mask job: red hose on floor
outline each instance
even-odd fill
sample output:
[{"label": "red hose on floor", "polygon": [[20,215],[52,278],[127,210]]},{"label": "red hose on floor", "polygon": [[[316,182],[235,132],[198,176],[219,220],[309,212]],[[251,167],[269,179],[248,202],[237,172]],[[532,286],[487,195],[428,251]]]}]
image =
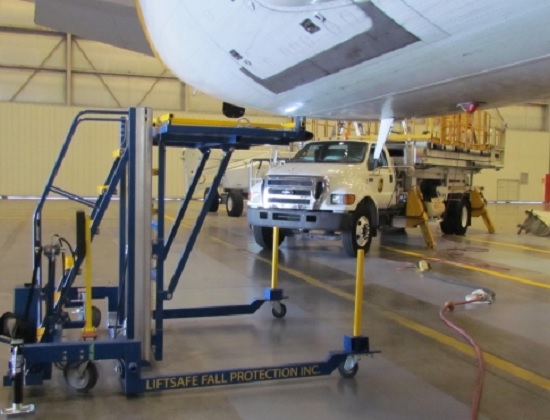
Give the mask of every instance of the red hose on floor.
[{"label": "red hose on floor", "polygon": [[472,401],[471,412],[471,420],[477,420],[478,418],[483,387],[483,385],[485,368],[482,350],[474,339],[463,329],[459,327],[446,317],[444,313],[453,311],[456,306],[479,301],[483,301],[483,298],[460,302],[446,302],[440,311],[440,317],[443,323],[444,323],[469,342],[475,351],[478,361],[478,375]]}]

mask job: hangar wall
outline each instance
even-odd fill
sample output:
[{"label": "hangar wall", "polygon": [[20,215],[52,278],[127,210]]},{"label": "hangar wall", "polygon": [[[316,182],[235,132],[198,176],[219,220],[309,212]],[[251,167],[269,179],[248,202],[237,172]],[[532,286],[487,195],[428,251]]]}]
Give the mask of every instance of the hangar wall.
[{"label": "hangar wall", "polygon": [[[155,58],[50,30],[34,24],[34,2],[19,0],[1,0],[0,8],[0,195],[17,195],[26,196],[40,194],[72,119],[79,110],[92,107],[125,109],[131,106],[144,106],[200,117],[219,118],[221,106],[220,102],[180,82]],[[474,184],[484,186],[486,199],[495,200],[503,197],[523,201],[541,201],[544,196],[544,175],[550,172],[550,117],[548,103],[533,103],[493,110],[494,114],[503,118],[508,123],[507,146],[504,169],[498,172],[486,171],[474,177]],[[118,127],[96,126],[83,128],[75,148],[68,157],[67,166],[60,174],[59,186],[89,196],[96,196],[96,186],[102,183],[111,162],[111,152],[117,145]],[[181,196],[185,185],[180,150],[169,150],[168,196]],[[258,110],[248,109],[247,114],[252,120],[260,122],[278,122],[287,120],[270,116]],[[213,173],[218,156],[213,156],[206,175]],[[241,159],[251,154],[241,153]]]},{"label": "hangar wall", "polygon": [[[0,183],[0,196],[36,196],[41,194],[74,117],[83,108],[32,104],[14,104],[0,103]],[[55,183],[57,187],[91,198],[97,195],[97,187],[103,184],[112,163],[112,151],[118,147],[119,133],[118,123],[85,122],[80,126]],[[182,149],[170,148],[167,154],[168,173],[167,178],[167,197],[183,197],[185,190],[185,173],[182,158]],[[206,169],[204,182],[207,182],[217,168],[220,156],[220,152],[213,152]],[[256,117],[253,121],[260,123],[271,123],[288,122],[287,118],[267,117]],[[200,118],[214,118],[212,114],[181,112],[177,116]],[[250,153],[236,152],[234,161],[250,157]],[[155,109],[156,116],[167,112]],[[261,153],[259,150],[251,153]]]},{"label": "hangar wall", "polygon": [[[133,106],[145,106],[157,109],[177,111],[220,113],[222,107],[220,102],[181,82],[157,58],[51,30],[34,24],[34,2],[19,0],[1,0],[0,5],[0,102],[23,103],[42,103],[80,107],[125,108]],[[268,115],[260,110],[248,109],[247,115]]]},{"label": "hangar wall", "polygon": [[[73,118],[83,108],[34,104],[0,103],[0,194],[4,196],[35,196],[40,194],[55,161]],[[544,197],[544,178],[550,167],[550,135],[548,131],[517,130],[509,129],[506,137],[505,168],[499,171],[485,170],[474,177],[474,184],[484,186],[484,196],[491,201],[503,199],[503,188],[508,188],[507,197],[517,190],[517,197],[511,197],[508,201],[542,201]],[[97,195],[97,187],[103,183],[112,162],[112,152],[118,145],[118,124],[85,123],[80,128],[56,183],[61,188],[90,197]],[[181,149],[169,149],[168,158],[167,194],[171,197],[182,197],[186,187],[186,174]],[[270,148],[258,148],[248,152],[236,152],[231,165],[238,165],[238,161],[259,155],[270,155]],[[221,154],[214,152],[207,166],[204,182],[198,190],[200,192],[216,169]],[[289,119],[274,117],[254,117],[251,121],[269,123],[287,122]],[[177,115],[201,118],[220,118],[217,114],[180,112]],[[155,110],[156,116],[166,112]]]},{"label": "hangar wall", "polygon": [[506,135],[506,147],[504,163],[504,168],[498,171],[492,170],[485,170],[474,176],[474,185],[483,186],[485,198],[490,201],[544,201],[544,185],[545,174],[550,173],[550,133],[546,131],[533,131],[508,129]]}]

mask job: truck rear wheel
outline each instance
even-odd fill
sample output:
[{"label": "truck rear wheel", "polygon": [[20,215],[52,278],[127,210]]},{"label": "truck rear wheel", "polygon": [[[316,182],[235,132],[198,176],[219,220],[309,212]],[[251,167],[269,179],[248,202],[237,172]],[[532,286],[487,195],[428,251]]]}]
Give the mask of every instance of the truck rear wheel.
[{"label": "truck rear wheel", "polygon": [[465,235],[471,220],[471,206],[468,198],[465,197],[459,200],[448,201],[444,219],[440,224],[441,229],[444,234],[453,234],[462,236]]},{"label": "truck rear wheel", "polygon": [[[257,244],[263,248],[263,249],[272,250],[273,246],[273,227],[254,226],[256,225],[252,226],[254,238]],[[278,245],[282,245],[280,244],[285,240],[286,234],[284,230],[279,230],[279,238]]]},{"label": "truck rear wheel", "polygon": [[356,209],[351,218],[349,226],[342,231],[342,242],[344,251],[346,255],[353,258],[357,256],[357,250],[362,249],[368,252],[372,241],[373,231],[373,225],[372,214],[366,206],[362,205]]},{"label": "truck rear wheel", "polygon": [[243,214],[244,202],[243,196],[241,191],[236,190],[232,190],[228,192],[226,204],[226,209],[228,216],[233,217],[239,217]]},{"label": "truck rear wheel", "polygon": [[[209,209],[207,210],[210,212],[216,212],[218,211],[220,198],[218,193],[216,192],[212,202]],[[205,201],[210,190],[210,187],[207,187],[204,192],[204,199]]]}]

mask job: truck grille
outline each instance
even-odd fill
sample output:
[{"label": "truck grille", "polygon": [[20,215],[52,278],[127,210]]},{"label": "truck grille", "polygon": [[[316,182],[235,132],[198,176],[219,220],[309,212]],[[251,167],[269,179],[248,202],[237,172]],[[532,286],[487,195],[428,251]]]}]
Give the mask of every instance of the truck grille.
[{"label": "truck grille", "polygon": [[321,198],[327,186],[324,177],[267,176],[263,182],[263,204],[264,208],[294,209],[301,209],[312,210],[317,209]]}]

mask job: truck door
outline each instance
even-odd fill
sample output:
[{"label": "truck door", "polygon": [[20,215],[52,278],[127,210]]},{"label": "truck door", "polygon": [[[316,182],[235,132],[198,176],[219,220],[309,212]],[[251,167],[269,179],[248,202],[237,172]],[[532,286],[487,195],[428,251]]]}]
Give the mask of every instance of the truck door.
[{"label": "truck door", "polygon": [[384,148],[378,160],[374,159],[375,144],[371,144],[367,161],[368,169],[368,177],[367,181],[371,186],[376,195],[379,208],[383,209],[388,207],[396,202],[395,192],[394,194],[396,180],[393,166],[390,161],[386,147]]}]

